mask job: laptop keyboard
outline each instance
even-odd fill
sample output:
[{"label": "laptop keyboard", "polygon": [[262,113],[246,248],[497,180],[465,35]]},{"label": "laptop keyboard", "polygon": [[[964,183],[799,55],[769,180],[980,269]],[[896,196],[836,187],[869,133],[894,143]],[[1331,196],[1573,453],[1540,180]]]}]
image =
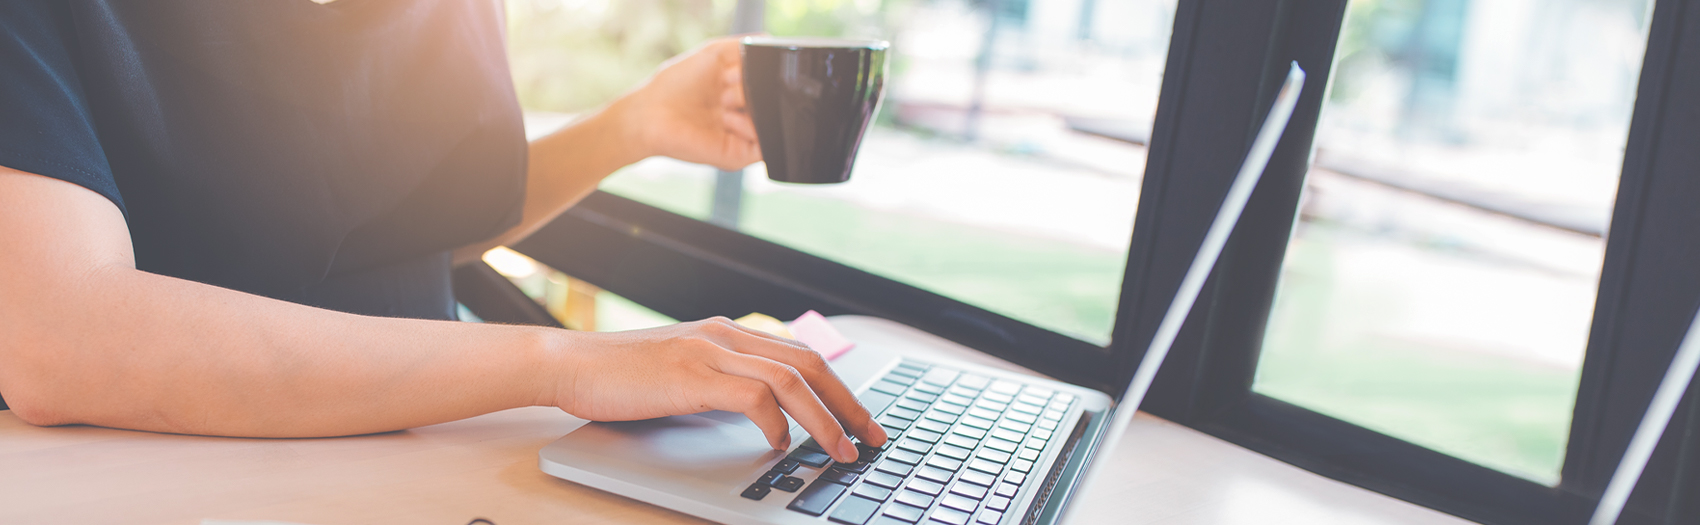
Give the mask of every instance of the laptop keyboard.
[{"label": "laptop keyboard", "polygon": [[[1070,394],[1003,379],[996,379],[944,367],[905,360],[859,397],[890,437],[884,448],[857,444],[861,454],[855,463],[835,463],[811,437],[742,492],[743,497],[756,500],[783,495],[791,498],[787,509],[813,516],[822,516],[833,522],[854,525],[937,525],[997,524],[1012,505],[1012,499],[1030,479],[1037,459],[1057,435],[1058,426],[1076,397]],[[805,487],[798,471],[802,467],[824,471]]]}]

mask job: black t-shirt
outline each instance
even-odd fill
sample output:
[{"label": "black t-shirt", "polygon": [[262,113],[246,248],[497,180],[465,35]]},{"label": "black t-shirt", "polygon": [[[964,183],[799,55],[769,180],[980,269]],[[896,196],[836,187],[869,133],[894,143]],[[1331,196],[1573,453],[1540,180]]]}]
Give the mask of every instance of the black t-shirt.
[{"label": "black t-shirt", "polygon": [[523,199],[526,144],[506,59],[500,0],[343,0],[323,5],[306,0],[0,0],[0,165],[79,184],[110,199],[125,213],[139,269],[318,307],[371,315],[454,319],[447,250],[494,236],[518,222]]}]

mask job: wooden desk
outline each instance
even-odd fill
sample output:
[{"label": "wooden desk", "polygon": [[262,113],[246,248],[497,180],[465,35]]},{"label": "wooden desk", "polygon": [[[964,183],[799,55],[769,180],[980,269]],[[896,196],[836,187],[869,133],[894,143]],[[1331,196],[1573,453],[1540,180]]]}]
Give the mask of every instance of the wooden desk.
[{"label": "wooden desk", "polygon": [[[537,469],[537,450],[584,422],[551,408],[524,408],[401,432],[349,438],[285,440],[241,439],[165,435],[86,427],[36,428],[0,411],[0,523],[197,523],[204,519],[275,520],[316,524],[366,524],[389,523],[459,525],[481,516],[501,525],[548,523],[701,523],[694,518],[550,477]],[[1461,524],[1465,521],[1321,477],[1143,413],[1110,459],[1112,467],[1085,494],[1074,523],[1257,525],[1282,524],[1422,525]],[[910,346],[917,354],[944,355],[1013,369],[1017,367],[888,321],[854,317],[834,320],[852,340]]]}]

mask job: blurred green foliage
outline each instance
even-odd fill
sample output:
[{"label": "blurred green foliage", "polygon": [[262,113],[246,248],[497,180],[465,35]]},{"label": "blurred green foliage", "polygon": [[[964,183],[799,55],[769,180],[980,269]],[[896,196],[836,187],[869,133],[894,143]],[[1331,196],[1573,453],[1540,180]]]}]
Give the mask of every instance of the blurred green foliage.
[{"label": "blurred green foliage", "polygon": [[[737,0],[511,0],[507,2],[510,64],[522,107],[530,111],[579,112],[594,109],[633,88],[667,59],[691,49],[706,40],[727,33]],[[890,4],[902,0],[767,0],[766,20],[770,33],[782,35],[885,37]]]}]

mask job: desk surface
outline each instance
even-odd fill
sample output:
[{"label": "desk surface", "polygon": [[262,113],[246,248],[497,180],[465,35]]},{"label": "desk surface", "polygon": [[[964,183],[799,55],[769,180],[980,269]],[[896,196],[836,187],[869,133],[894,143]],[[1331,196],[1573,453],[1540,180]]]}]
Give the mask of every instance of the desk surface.
[{"label": "desk surface", "polygon": [[[276,440],[177,436],[85,427],[36,428],[0,411],[0,523],[197,523],[203,519],[276,520],[314,524],[394,523],[460,525],[481,516],[501,525],[540,523],[702,523],[694,518],[547,476],[537,469],[537,450],[584,422],[551,408],[524,408],[400,432],[345,438]],[[1423,525],[1464,524],[1463,520],[1324,478],[1153,416],[1140,414],[1109,461],[1110,468],[1084,494],[1074,523],[1256,525],[1283,524]],[[874,319],[848,317],[833,320],[852,340],[909,346],[915,353],[951,357],[1012,369],[1020,368],[896,324]]]}]

